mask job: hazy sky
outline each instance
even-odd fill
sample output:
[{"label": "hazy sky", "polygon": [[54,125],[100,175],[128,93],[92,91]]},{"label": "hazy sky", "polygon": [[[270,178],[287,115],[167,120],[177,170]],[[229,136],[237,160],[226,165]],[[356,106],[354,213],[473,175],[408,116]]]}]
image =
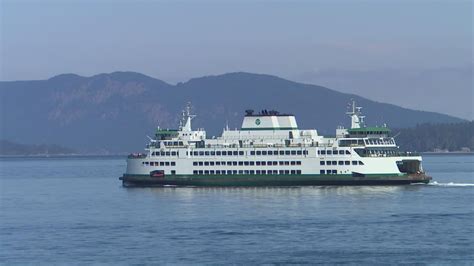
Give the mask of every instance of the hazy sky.
[{"label": "hazy sky", "polygon": [[[472,70],[473,54],[473,2],[452,0],[436,1],[423,0],[331,1],[125,1],[98,0],[94,1],[62,0],[51,1],[1,0],[1,51],[0,80],[46,79],[62,73],[75,73],[86,76],[115,71],[137,71],[173,83],[199,76],[239,71],[272,74],[298,81],[320,84],[346,92],[355,93],[376,100],[388,102],[411,108],[442,112],[470,119],[474,119]],[[407,102],[406,97],[412,95],[410,86],[416,82],[417,95],[427,95]],[[420,75],[415,73],[434,73],[439,79],[432,79],[430,74]],[[442,95],[434,91],[443,91],[445,87],[449,92]],[[391,80],[391,86],[383,86],[385,80]],[[380,76],[382,72],[393,76]]]},{"label": "hazy sky", "polygon": [[1,80],[34,79],[44,79],[60,73],[70,72],[87,75],[118,70],[137,71],[172,82],[196,76],[234,71],[244,71],[274,74],[289,77],[308,72],[329,68],[357,70],[387,68],[424,68],[465,65],[473,62],[472,45],[472,1],[336,1],[201,1],[46,1],[2,0],[1,11]]}]

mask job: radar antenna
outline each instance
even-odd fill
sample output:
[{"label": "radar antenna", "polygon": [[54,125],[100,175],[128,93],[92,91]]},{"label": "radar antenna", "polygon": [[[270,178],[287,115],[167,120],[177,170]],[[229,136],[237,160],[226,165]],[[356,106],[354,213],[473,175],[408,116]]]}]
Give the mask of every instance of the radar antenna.
[{"label": "radar antenna", "polygon": [[191,113],[191,108],[192,110],[191,102],[188,102],[186,106],[182,112],[182,119],[181,117],[179,129],[181,131],[192,131],[191,124],[191,120],[197,116],[192,114]]},{"label": "radar antenna", "polygon": [[357,107],[355,102],[352,98],[350,105],[349,103],[350,111],[346,112],[351,118],[351,128],[358,128],[365,127],[364,120],[365,116],[363,116],[361,111],[362,107]]}]

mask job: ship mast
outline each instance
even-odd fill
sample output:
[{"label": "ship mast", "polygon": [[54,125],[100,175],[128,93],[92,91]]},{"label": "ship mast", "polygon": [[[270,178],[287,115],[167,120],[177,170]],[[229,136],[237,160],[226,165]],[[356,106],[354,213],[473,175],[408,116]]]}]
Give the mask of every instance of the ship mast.
[{"label": "ship mast", "polygon": [[345,112],[351,117],[351,128],[358,128],[365,127],[364,122],[364,120],[365,116],[363,116],[361,111],[362,107],[357,107],[355,102],[353,99],[351,105],[351,109],[349,112]]},{"label": "ship mast", "polygon": [[185,108],[182,112],[182,117],[180,123],[179,130],[182,131],[192,131],[191,122],[191,121],[196,115],[191,114],[191,104],[192,103],[188,102]]}]

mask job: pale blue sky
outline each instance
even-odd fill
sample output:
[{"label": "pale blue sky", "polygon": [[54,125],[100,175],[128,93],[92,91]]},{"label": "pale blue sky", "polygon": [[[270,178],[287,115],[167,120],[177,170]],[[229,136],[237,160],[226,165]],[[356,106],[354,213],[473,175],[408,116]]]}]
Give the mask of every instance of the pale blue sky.
[{"label": "pale blue sky", "polygon": [[3,0],[1,6],[1,80],[45,79],[61,73],[70,72],[88,76],[99,73],[126,70],[141,72],[170,82],[183,81],[191,77],[235,71],[266,73],[289,77],[321,69],[345,69],[356,70],[398,68],[431,68],[472,64],[472,19],[473,7],[471,1],[264,1],[73,1],[20,1]]}]

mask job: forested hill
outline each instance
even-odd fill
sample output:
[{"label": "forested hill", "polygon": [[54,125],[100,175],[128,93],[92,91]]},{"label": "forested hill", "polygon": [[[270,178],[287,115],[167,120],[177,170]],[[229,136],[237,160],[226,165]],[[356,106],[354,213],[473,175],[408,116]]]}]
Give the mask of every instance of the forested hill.
[{"label": "forested hill", "polygon": [[474,151],[474,121],[469,122],[454,123],[440,124],[432,124],[426,123],[417,125],[413,128],[395,129],[393,131],[393,136],[397,135],[396,140],[401,149],[405,150],[409,150],[422,152],[440,150],[455,151],[459,151],[468,147],[472,151]]}]

